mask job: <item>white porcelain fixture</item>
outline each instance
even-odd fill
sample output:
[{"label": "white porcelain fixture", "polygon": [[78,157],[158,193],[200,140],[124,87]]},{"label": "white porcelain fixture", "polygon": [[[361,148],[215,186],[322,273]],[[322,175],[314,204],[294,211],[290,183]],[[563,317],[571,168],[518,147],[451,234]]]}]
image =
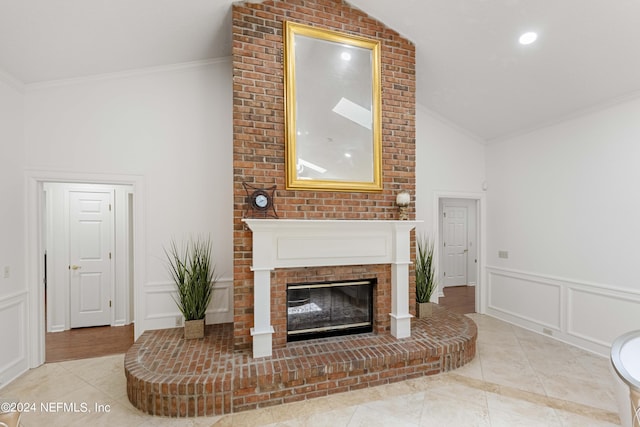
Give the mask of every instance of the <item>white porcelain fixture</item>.
[{"label": "white porcelain fixture", "polygon": [[253,358],[263,357],[272,355],[272,335],[274,331],[271,321],[270,286],[271,271],[277,268],[292,268],[322,266],[359,265],[370,264],[391,264],[391,334],[397,338],[410,337],[411,316],[409,312],[409,266],[412,262],[410,258],[410,231],[420,222],[416,221],[373,220],[297,220],[275,219],[242,219],[253,232],[253,252],[252,269],[254,273],[254,326],[251,330],[253,341]]},{"label": "white porcelain fixture", "polygon": [[623,426],[628,427],[640,427],[640,330],[636,330],[625,334],[619,337],[613,342],[611,350],[611,362],[612,370],[615,374],[616,386],[616,398],[618,402],[619,412],[620,418]]}]

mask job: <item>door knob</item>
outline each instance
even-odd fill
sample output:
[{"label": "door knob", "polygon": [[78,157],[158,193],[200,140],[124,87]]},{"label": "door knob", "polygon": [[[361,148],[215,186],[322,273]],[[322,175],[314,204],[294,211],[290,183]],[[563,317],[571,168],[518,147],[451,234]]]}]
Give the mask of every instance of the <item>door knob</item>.
[{"label": "door knob", "polygon": [[72,270],[76,270],[81,269],[81,266],[76,265],[72,265],[71,268]]}]

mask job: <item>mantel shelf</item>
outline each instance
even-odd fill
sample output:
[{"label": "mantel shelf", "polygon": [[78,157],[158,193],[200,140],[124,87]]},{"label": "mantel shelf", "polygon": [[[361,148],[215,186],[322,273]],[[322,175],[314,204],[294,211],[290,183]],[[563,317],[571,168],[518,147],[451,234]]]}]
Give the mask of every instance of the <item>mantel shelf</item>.
[{"label": "mantel shelf", "polygon": [[376,220],[302,220],[280,219],[242,219],[253,232],[253,252],[252,269],[254,273],[254,325],[252,329],[254,357],[263,357],[272,355],[272,340],[273,328],[270,323],[270,289],[271,271],[277,268],[297,268],[304,267],[388,264],[392,266],[392,282],[391,333],[395,338],[404,338],[410,336],[409,289],[410,241],[410,232],[422,221]]}]

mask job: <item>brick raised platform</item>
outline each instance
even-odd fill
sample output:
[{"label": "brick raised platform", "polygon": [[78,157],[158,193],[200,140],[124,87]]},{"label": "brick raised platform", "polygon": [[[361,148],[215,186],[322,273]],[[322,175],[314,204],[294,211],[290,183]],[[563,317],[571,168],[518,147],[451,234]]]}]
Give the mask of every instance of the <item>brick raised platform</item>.
[{"label": "brick raised platform", "polygon": [[250,352],[233,352],[233,324],[207,326],[205,339],[184,341],[182,328],[146,331],[127,352],[125,359],[128,398],[135,407],[149,414],[172,417],[187,417],[224,414],[324,396],[444,372],[460,367],[473,359],[476,348],[477,328],[472,320],[437,306],[431,319],[412,319],[412,337],[398,340],[389,335],[364,334],[355,336],[327,338],[287,344],[285,348],[275,349],[272,357],[253,359]]}]

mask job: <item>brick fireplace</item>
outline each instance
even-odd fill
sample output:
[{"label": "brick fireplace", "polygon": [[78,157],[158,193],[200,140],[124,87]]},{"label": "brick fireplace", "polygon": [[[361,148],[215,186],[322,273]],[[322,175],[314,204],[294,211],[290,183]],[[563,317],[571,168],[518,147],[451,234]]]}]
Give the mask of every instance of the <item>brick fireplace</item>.
[{"label": "brick fireplace", "polygon": [[[416,221],[376,220],[297,220],[275,219],[243,219],[252,232],[252,269],[254,277],[254,299],[253,304],[254,324],[250,331],[253,341],[253,358],[272,356],[274,336],[286,342],[286,319],[287,315],[286,286],[272,286],[272,272],[277,269],[296,269],[317,268],[337,271],[332,268],[340,266],[351,268],[355,265],[364,266],[363,274],[371,277],[371,271],[365,266],[389,264],[391,273],[390,287],[383,283],[376,286],[374,305],[377,310],[374,322],[379,333],[383,333],[378,324],[390,324],[390,334],[396,338],[405,338],[411,335],[411,315],[409,309],[409,268],[411,264],[410,253],[410,233],[416,225]],[[285,320],[285,328],[279,327],[277,333],[271,321],[272,317],[276,319],[279,326]],[[304,273],[305,282],[316,281]]]},{"label": "brick fireplace", "polygon": [[[181,328],[145,332],[124,357],[128,396],[133,405],[148,414],[178,417],[223,414],[315,398],[448,371],[468,363],[475,356],[477,329],[472,320],[436,306],[431,319],[412,319],[415,290],[411,261],[414,257],[415,205],[409,206],[409,221],[399,221],[395,198],[402,189],[415,195],[415,49],[413,44],[388,27],[341,0],[272,0],[233,4],[234,259],[234,324],[208,325],[204,340],[183,340]],[[285,139],[282,43],[283,21],[293,21],[381,41],[383,188],[380,192],[296,191],[285,189]],[[364,280],[375,277],[372,333],[287,342],[287,283]],[[247,194],[243,182],[255,187],[277,187],[274,203],[279,219],[245,218]]]},{"label": "brick fireplace", "polygon": [[[273,349],[286,347],[286,284],[293,282],[335,280],[357,280],[375,275],[378,282],[374,296],[374,333],[391,334],[396,326],[392,324],[392,293],[394,277],[393,264],[386,261],[378,263],[324,264],[278,267],[257,275],[268,276],[270,287],[255,288],[256,271],[252,269],[254,253],[253,233],[242,220],[246,210],[246,193],[243,183],[266,188],[276,185],[274,205],[280,220],[333,221],[337,220],[372,221],[397,220],[396,194],[403,189],[415,195],[415,46],[388,27],[345,2],[338,0],[270,0],[259,3],[235,3],[233,9],[234,221],[234,346],[236,350],[251,349],[257,335],[251,335],[251,330],[268,333]],[[383,190],[379,192],[296,191],[285,189],[285,142],[283,65],[281,61],[283,45],[283,21],[292,21],[381,41],[383,177]],[[266,297],[271,302],[267,314],[255,307],[256,292],[263,292],[257,298]],[[411,302],[416,292],[409,270],[406,297]],[[413,259],[414,235],[409,233],[408,258]],[[416,219],[412,203],[408,218]],[[411,314],[414,308],[407,306],[405,315]],[[272,331],[259,329],[268,324]],[[269,315],[266,323],[259,319]]]}]

